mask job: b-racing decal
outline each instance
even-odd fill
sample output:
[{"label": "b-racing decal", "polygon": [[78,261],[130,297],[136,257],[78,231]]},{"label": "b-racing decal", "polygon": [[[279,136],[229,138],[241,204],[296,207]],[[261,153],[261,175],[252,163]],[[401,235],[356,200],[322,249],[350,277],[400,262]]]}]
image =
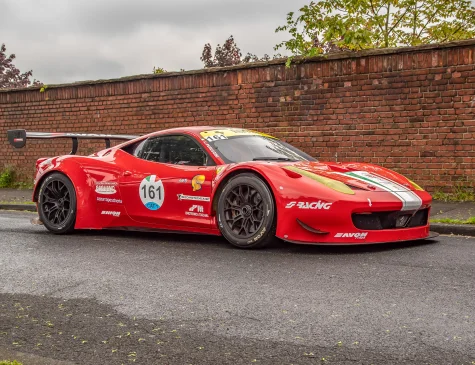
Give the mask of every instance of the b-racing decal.
[{"label": "b-racing decal", "polygon": [[140,185],[139,192],[140,197],[142,202],[148,210],[158,210],[162,206],[164,201],[165,195],[164,187],[162,181],[155,175],[151,175],[143,179]]},{"label": "b-racing decal", "polygon": [[334,237],[337,238],[348,238],[361,239],[365,239],[368,234],[368,232],[364,232],[362,233],[336,233]]},{"label": "b-racing decal", "polygon": [[402,211],[415,210],[421,209],[422,201],[420,197],[412,191],[406,187],[388,179],[379,176],[366,171],[354,171],[343,174],[345,175],[364,182],[372,184],[392,194],[398,198],[403,204]]},{"label": "b-racing decal", "polygon": [[288,203],[285,208],[292,208],[296,206],[300,209],[322,209],[327,210],[331,208],[332,203],[323,202],[320,200],[317,202],[297,202],[293,201]]},{"label": "b-racing decal", "polygon": [[117,193],[116,189],[117,183],[115,182],[96,182],[95,192],[102,195],[112,195]]},{"label": "b-racing decal", "polygon": [[102,211],[101,215],[110,215],[115,217],[119,217],[121,213],[122,212],[114,211]]},{"label": "b-racing decal", "polygon": [[197,191],[201,190],[202,186],[202,185],[205,181],[205,176],[203,175],[198,175],[194,176],[191,182],[192,187],[193,191]]},{"label": "b-racing decal", "polygon": [[199,205],[193,205],[186,213],[185,211],[185,215],[202,217],[208,218],[208,214],[203,213],[204,209],[203,206]]},{"label": "b-racing decal", "polygon": [[112,203],[122,204],[122,200],[120,199],[114,199],[101,197],[97,197],[97,201],[101,202]]},{"label": "b-racing decal", "polygon": [[178,200],[182,201],[183,200],[200,201],[208,202],[210,201],[210,197],[198,196],[192,196],[181,194],[177,194]]}]

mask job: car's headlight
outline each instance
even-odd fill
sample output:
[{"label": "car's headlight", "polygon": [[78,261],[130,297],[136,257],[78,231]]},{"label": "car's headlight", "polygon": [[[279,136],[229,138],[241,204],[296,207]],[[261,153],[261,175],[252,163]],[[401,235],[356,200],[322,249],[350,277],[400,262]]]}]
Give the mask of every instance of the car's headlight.
[{"label": "car's headlight", "polygon": [[345,184],[339,181],[324,177],[293,166],[285,166],[283,168],[294,172],[307,177],[324,185],[331,189],[345,194],[353,195],[356,193],[352,189]]}]

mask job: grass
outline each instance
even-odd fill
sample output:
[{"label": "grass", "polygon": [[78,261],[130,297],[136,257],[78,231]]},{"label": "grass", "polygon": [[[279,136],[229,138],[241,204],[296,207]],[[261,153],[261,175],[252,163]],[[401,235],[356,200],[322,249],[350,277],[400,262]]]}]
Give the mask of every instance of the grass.
[{"label": "grass", "polygon": [[439,191],[432,194],[433,199],[446,202],[475,202],[475,193],[474,189],[467,188],[458,186],[453,186],[453,192],[449,193]]},{"label": "grass", "polygon": [[0,360],[0,365],[21,365],[23,364],[15,360],[11,361],[5,360]]},{"label": "grass", "polygon": [[457,224],[471,224],[475,225],[475,216],[473,217],[471,217],[466,220],[456,219],[447,218],[435,219],[431,219],[430,222],[433,223],[438,223]]},{"label": "grass", "polygon": [[0,201],[0,205],[4,204],[17,205],[35,205],[36,203],[32,201],[23,201],[15,200],[12,200],[8,201]]}]

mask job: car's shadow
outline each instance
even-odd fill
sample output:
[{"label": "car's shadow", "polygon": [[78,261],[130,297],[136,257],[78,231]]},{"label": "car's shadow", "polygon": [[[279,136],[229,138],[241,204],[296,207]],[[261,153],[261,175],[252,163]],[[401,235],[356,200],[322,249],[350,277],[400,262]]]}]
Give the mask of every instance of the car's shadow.
[{"label": "car's shadow", "polygon": [[[199,246],[214,247],[226,250],[239,250],[228,243],[223,237],[206,235],[194,234],[130,231],[111,230],[77,231],[73,235],[78,235],[85,238],[90,237],[99,238],[105,240],[109,238],[114,238],[129,239],[135,242],[140,241],[140,245],[152,245],[156,244],[157,240],[162,244],[190,246]],[[431,245],[440,242],[436,239],[421,240],[375,244],[335,245],[304,245],[288,243],[279,239],[275,239],[270,246],[257,250],[260,252],[276,252],[299,254],[337,255],[342,254],[361,254],[408,249],[416,247]]]}]

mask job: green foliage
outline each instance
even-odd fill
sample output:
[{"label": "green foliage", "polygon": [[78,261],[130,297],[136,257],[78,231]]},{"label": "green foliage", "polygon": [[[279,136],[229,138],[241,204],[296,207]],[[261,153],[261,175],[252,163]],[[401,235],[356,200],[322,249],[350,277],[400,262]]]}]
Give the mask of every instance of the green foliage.
[{"label": "green foliage", "polygon": [[12,168],[6,167],[0,174],[0,188],[9,188],[13,187],[15,175],[14,171]]},{"label": "green foliage", "polygon": [[0,188],[4,188],[25,189],[33,189],[33,182],[26,182],[20,181],[21,177],[18,177],[14,169],[7,166],[0,173]]},{"label": "green foliage", "polygon": [[48,87],[48,85],[43,85],[40,89],[40,93],[42,93],[46,91]]},{"label": "green foliage", "polygon": [[456,224],[475,224],[475,217],[471,217],[466,220],[454,219],[449,218],[433,219],[430,220],[431,223],[437,223]]},{"label": "green foliage", "polygon": [[11,361],[5,360],[1,361],[0,359],[0,365],[21,365],[23,364],[15,360]]},{"label": "green foliage", "polygon": [[439,191],[432,194],[433,199],[447,202],[451,201],[460,202],[464,202],[468,201],[475,202],[475,190],[471,189],[460,186],[453,186],[453,192],[447,193]]},{"label": "green foliage", "polygon": [[469,0],[318,0],[301,8],[297,15],[292,12],[287,14],[287,24],[277,28],[275,32],[288,32],[292,38],[275,46],[276,50],[282,48],[289,50],[294,55],[310,56],[337,51],[355,51],[373,48],[408,46],[457,40],[475,37],[475,8]]},{"label": "green foliage", "polygon": [[153,73],[156,74],[160,74],[168,72],[163,68],[159,67],[154,67],[153,69]]}]

